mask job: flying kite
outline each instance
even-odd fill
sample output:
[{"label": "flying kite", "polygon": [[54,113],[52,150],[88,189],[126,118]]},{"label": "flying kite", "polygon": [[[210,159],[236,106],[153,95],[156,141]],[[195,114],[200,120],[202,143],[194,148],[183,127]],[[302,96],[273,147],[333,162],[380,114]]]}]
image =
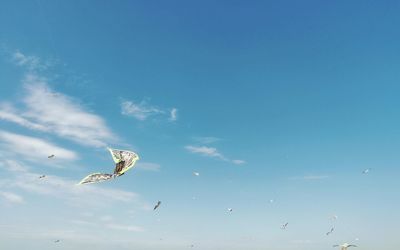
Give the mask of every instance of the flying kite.
[{"label": "flying kite", "polygon": [[136,153],[129,151],[124,150],[120,150],[108,148],[109,151],[115,163],[115,167],[114,172],[113,174],[105,173],[93,173],[87,176],[81,180],[78,184],[79,185],[84,184],[88,184],[100,182],[108,180],[113,179],[122,175],[134,166],[136,161],[140,158],[139,157]]},{"label": "flying kite", "polygon": [[287,223],[283,224],[281,227],[282,230],[285,230],[288,225],[288,221]]},{"label": "flying kite", "polygon": [[352,247],[358,247],[356,245],[348,244],[349,243],[345,243],[341,245],[333,245],[333,247],[340,247],[341,250],[347,250],[347,248]]},{"label": "flying kite", "polygon": [[160,206],[161,202],[162,201],[158,201],[153,210],[155,210]]},{"label": "flying kite", "polygon": [[233,210],[233,208],[228,208],[227,210],[228,212],[232,212]]},{"label": "flying kite", "polygon": [[59,243],[61,241],[58,239],[53,242],[55,243]]}]

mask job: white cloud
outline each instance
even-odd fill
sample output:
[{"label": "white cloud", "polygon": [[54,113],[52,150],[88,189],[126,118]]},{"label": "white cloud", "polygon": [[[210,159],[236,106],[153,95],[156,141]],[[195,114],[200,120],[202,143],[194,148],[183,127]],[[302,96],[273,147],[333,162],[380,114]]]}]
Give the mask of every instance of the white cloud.
[{"label": "white cloud", "polygon": [[135,103],[131,101],[123,101],[121,104],[122,114],[124,115],[131,116],[139,120],[143,121],[147,119],[150,116],[163,113],[165,112],[155,107],[149,106],[144,100],[140,103]]},{"label": "white cloud", "polygon": [[27,56],[22,53],[19,51],[15,51],[12,55],[12,60],[19,66],[24,66],[28,68],[30,70],[34,70],[41,69],[45,68],[45,64],[43,64],[39,58],[34,56]]},{"label": "white cloud", "polygon": [[172,108],[174,109],[171,109],[170,113],[170,117],[169,120],[172,121],[176,121],[177,119],[177,114],[178,110],[176,108]]},{"label": "white cloud", "polygon": [[232,160],[232,164],[233,163],[237,165],[241,165],[247,163],[243,160],[235,159],[237,160]]},{"label": "white cloud", "polygon": [[245,162],[244,160],[234,159],[236,160],[231,160],[220,153],[217,149],[213,147],[201,146],[197,146],[187,145],[189,146],[185,146],[185,149],[192,153],[199,154],[205,156],[214,158],[218,158],[224,161],[227,161],[237,165],[244,164]]},{"label": "white cloud", "polygon": [[11,172],[27,172],[28,170],[28,168],[24,166],[23,166],[17,162],[13,160],[4,160],[4,162],[0,162],[0,166],[4,169]]},{"label": "white cloud", "polygon": [[159,171],[161,167],[160,165],[156,163],[146,162],[139,162],[137,163],[136,164],[136,168],[139,169],[145,170],[148,171]]},{"label": "white cloud", "polygon": [[[6,150],[9,153],[20,156],[24,157],[25,159],[41,161],[46,160],[48,155],[52,154],[56,155],[57,159],[66,160],[76,160],[78,157],[76,153],[74,152],[57,146],[38,138],[16,134],[0,130],[0,149]],[[14,162],[14,165],[10,165],[14,169],[17,167],[16,162]]]},{"label": "white cloud", "polygon": [[140,103],[136,103],[132,101],[122,101],[121,104],[121,114],[128,116],[134,117],[138,120],[143,121],[147,119],[152,116],[155,116],[160,115],[165,117],[165,116],[169,115],[168,121],[176,121],[178,117],[177,116],[178,109],[176,108],[172,108],[171,110],[163,109],[153,106],[149,105],[146,101],[141,101]]},{"label": "white cloud", "polygon": [[[2,104],[0,107],[0,119],[15,123],[21,126],[34,130],[51,133],[84,145],[99,147],[104,147],[110,142],[114,142],[115,136],[107,126],[104,120],[99,116],[88,111],[75,100],[61,93],[53,91],[49,86],[47,79],[34,70],[29,70],[25,75],[23,80],[25,93],[23,100],[24,107],[19,110],[15,108],[10,104]],[[30,69],[36,69],[41,65],[40,60],[35,57],[29,57],[24,55],[20,52],[16,52],[13,57],[17,65],[26,66]]]},{"label": "white cloud", "polygon": [[23,117],[19,115],[17,115],[18,112],[12,105],[3,103],[5,104],[0,105],[0,119],[5,120],[16,123],[17,124],[21,126],[26,127],[33,130],[46,131],[47,131],[47,129],[44,125],[34,123]]},{"label": "white cloud", "polygon": [[308,175],[304,176],[302,176],[292,177],[288,179],[295,180],[320,180],[329,178],[329,176],[327,175]]},{"label": "white cloud", "polygon": [[8,192],[6,192],[0,191],[0,197],[1,197],[8,202],[16,204],[20,204],[24,203],[24,199],[20,196],[14,193]]},{"label": "white cloud", "polygon": [[[6,166],[10,163],[4,161],[0,163],[10,172],[9,179],[3,179],[0,183],[0,188],[5,189],[10,189],[14,190],[17,189],[37,195],[49,196],[60,199],[72,206],[79,206],[83,207],[94,206],[94,207],[111,205],[114,202],[138,202],[139,195],[133,192],[113,188],[109,188],[91,185],[76,185],[79,180],[72,180],[53,175],[46,175],[46,179],[38,179],[39,173],[29,172],[14,172]],[[18,161],[18,164],[22,165],[24,164]]]},{"label": "white cloud", "polygon": [[209,157],[213,157],[223,159],[221,160],[226,160],[226,158],[220,153],[219,153],[217,149],[213,147],[201,146],[193,146],[189,145],[184,148],[193,153],[200,154]]},{"label": "white cloud", "polygon": [[144,230],[143,228],[136,226],[127,225],[115,224],[107,224],[106,226],[111,229],[120,230],[128,231],[133,232],[143,232]]},{"label": "white cloud", "polygon": [[221,140],[220,138],[214,137],[193,137],[194,140],[200,143],[205,144],[209,144],[217,142]]}]

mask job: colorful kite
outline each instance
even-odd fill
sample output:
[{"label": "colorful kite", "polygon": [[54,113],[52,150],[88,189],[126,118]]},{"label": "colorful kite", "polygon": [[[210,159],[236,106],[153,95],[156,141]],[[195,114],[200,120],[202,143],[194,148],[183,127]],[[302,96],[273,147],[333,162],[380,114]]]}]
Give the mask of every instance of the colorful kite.
[{"label": "colorful kite", "polygon": [[122,175],[127,171],[133,167],[135,163],[139,158],[139,157],[136,153],[129,151],[123,150],[119,150],[108,148],[114,161],[116,165],[113,174],[103,173],[93,173],[89,175],[82,179],[80,183],[77,185],[96,183],[113,179]]}]

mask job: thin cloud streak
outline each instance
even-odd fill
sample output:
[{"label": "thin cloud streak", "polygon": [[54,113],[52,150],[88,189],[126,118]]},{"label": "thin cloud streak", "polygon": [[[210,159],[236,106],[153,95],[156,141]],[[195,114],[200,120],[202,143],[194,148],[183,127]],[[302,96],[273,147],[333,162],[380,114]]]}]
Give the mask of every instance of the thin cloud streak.
[{"label": "thin cloud streak", "polygon": [[44,140],[34,137],[28,136],[12,133],[6,131],[0,130],[0,149],[7,152],[24,158],[30,160],[38,161],[42,161],[47,158],[48,154],[55,154],[58,159],[70,161],[78,159],[78,155],[73,151],[62,148],[48,142]]},{"label": "thin cloud streak", "polygon": [[232,160],[226,157],[222,154],[215,148],[213,147],[188,145],[184,148],[188,151],[195,154],[199,154],[204,156],[213,158],[217,158],[221,160],[230,162],[237,165],[244,164],[245,162],[244,160],[240,160],[238,159]]}]

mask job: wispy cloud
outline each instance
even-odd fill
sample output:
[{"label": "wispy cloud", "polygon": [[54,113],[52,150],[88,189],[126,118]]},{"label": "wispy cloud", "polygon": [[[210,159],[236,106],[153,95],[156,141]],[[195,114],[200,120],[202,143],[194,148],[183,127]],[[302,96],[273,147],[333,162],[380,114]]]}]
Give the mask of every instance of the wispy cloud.
[{"label": "wispy cloud", "polygon": [[115,140],[115,136],[107,126],[105,122],[100,116],[88,111],[76,100],[61,93],[52,90],[49,86],[48,79],[40,74],[36,69],[40,64],[40,60],[35,57],[24,56],[21,52],[17,52],[13,55],[17,65],[28,67],[29,71],[26,72],[23,81],[25,94],[22,101],[23,105],[22,109],[18,109],[9,103],[3,103],[0,107],[0,119],[15,123],[21,126],[34,130],[55,134],[59,136],[76,142],[85,145],[98,147],[102,147]]},{"label": "wispy cloud", "polygon": [[44,69],[48,67],[47,63],[42,62],[39,57],[33,56],[28,56],[24,54],[19,51],[15,51],[12,55],[12,60],[19,66],[23,66],[30,70],[30,71]]},{"label": "wispy cloud", "polygon": [[306,175],[304,176],[299,176],[291,177],[288,179],[295,180],[321,180],[329,178],[329,176],[327,175]]},{"label": "wispy cloud", "polygon": [[121,111],[123,115],[131,116],[139,120],[143,121],[147,119],[149,117],[158,114],[162,114],[165,112],[158,108],[151,106],[150,106],[144,101],[143,101],[139,103],[135,103],[131,101],[125,101],[121,102]]},{"label": "wispy cloud", "polygon": [[0,191],[0,197],[4,199],[7,202],[15,204],[20,204],[24,203],[24,199],[20,196],[14,193],[10,192],[6,192]]},{"label": "wispy cloud", "polygon": [[139,169],[147,171],[159,171],[161,167],[160,165],[156,163],[146,162],[140,162],[136,163],[136,168]]},{"label": "wispy cloud", "polygon": [[199,143],[204,144],[209,144],[217,142],[221,140],[220,138],[208,136],[209,137],[193,137],[194,140]]},{"label": "wispy cloud", "polygon": [[106,227],[111,229],[118,230],[122,230],[132,232],[142,232],[145,230],[141,227],[129,225],[115,224],[106,224]]},{"label": "wispy cloud", "polygon": [[204,156],[218,158],[224,160],[228,160],[220,153],[219,153],[217,149],[213,147],[201,146],[193,146],[189,145],[184,147],[189,151],[189,152],[199,154]]},{"label": "wispy cloud", "polygon": [[[22,156],[24,159],[40,161],[47,160],[47,156],[51,154],[56,155],[58,159],[70,161],[78,158],[77,154],[73,151],[62,148],[41,139],[33,137],[12,133],[0,130],[0,148],[3,152],[9,153],[15,155]],[[14,170],[17,166],[17,163],[15,161],[14,165],[10,165]]]},{"label": "wispy cloud", "polygon": [[[65,201],[68,205],[82,207],[93,206],[97,207],[102,206],[107,206],[115,202],[139,202],[139,195],[133,192],[112,188],[108,188],[96,186],[84,185],[75,185],[79,180],[73,180],[53,175],[46,175],[46,179],[38,180],[39,173],[30,172],[14,173],[11,168],[6,166],[11,163],[2,161],[3,168],[9,170],[10,175],[8,179],[3,179],[0,184],[0,188],[5,189],[11,189],[13,190],[18,189],[30,193],[38,195],[49,196]],[[23,165],[23,164],[18,162],[18,164]]]},{"label": "wispy cloud", "polygon": [[225,156],[221,153],[215,148],[213,147],[201,146],[197,146],[187,145],[189,146],[185,146],[185,149],[192,153],[199,154],[208,157],[216,158],[221,159],[221,160],[230,162],[237,165],[243,164],[246,162],[245,161],[237,159],[233,160],[230,159]]},{"label": "wispy cloud", "polygon": [[148,102],[144,100],[138,103],[133,101],[122,101],[121,104],[121,113],[124,115],[133,117],[137,119],[138,120],[143,121],[149,118],[149,117],[161,115],[165,117],[165,116],[169,114],[169,120],[172,121],[176,121],[177,119],[177,108],[172,108],[168,113],[168,110],[159,108],[155,106],[151,106],[151,105],[147,103]]},{"label": "wispy cloud", "polygon": [[241,160],[235,159],[237,160],[232,160],[232,164],[233,163],[237,165],[241,165],[246,163],[246,161],[242,160]]}]

